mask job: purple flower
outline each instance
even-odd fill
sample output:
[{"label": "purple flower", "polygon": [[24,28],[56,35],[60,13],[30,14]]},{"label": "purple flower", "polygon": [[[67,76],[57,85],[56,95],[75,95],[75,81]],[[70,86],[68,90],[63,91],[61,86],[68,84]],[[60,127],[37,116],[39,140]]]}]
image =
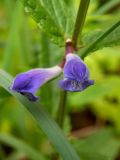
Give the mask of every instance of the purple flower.
[{"label": "purple flower", "polygon": [[64,66],[64,79],[59,81],[59,83],[60,87],[64,89],[64,90],[71,91],[81,91],[85,89],[89,86],[94,84],[94,81],[89,79],[89,72],[87,67],[80,57],[74,54],[70,53],[71,54],[67,54],[66,58],[66,62]]},{"label": "purple flower", "polygon": [[39,98],[34,95],[38,89],[40,87],[47,82],[52,79],[58,76],[62,71],[62,69],[58,66],[53,67],[44,69],[40,68],[42,69],[33,69],[23,73],[17,75],[13,82],[13,83],[10,88],[11,89],[16,92],[18,92],[25,96],[31,101],[35,101]]}]

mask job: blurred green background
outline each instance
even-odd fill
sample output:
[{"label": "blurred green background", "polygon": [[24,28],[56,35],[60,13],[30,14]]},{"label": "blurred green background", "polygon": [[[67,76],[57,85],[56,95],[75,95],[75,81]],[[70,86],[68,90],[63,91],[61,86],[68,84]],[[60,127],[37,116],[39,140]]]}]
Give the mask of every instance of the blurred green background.
[{"label": "blurred green background", "polygon": [[[83,160],[99,160],[99,154],[105,155],[111,160],[120,160],[119,149],[120,151],[120,46],[115,47],[107,47],[93,53],[84,59],[90,70],[91,79],[95,79],[95,85],[82,92],[76,93],[68,93],[67,107],[64,126],[64,131],[80,154]],[[40,67],[40,68],[53,66],[59,63],[64,52],[64,48],[61,48],[50,42],[47,36],[40,29],[35,22],[24,10],[22,4],[14,0],[2,0],[0,3],[0,67],[14,76],[19,73],[33,68]],[[39,160],[37,156],[39,154],[47,159],[51,159],[51,156],[54,152],[53,148],[46,137],[43,132],[39,130],[28,112],[21,106],[19,102],[5,91],[4,89],[0,88],[0,160]],[[117,0],[92,0],[90,6],[85,26],[83,31],[83,35],[95,29],[99,30],[107,27],[109,21],[111,22],[120,16],[120,2]],[[58,79],[45,85],[39,90],[38,95],[40,95],[41,102],[53,117],[55,117],[59,101],[59,91],[58,80],[60,77]],[[79,3],[79,0],[74,0],[74,4],[76,11]],[[66,3],[71,3],[67,0],[66,0]]]}]

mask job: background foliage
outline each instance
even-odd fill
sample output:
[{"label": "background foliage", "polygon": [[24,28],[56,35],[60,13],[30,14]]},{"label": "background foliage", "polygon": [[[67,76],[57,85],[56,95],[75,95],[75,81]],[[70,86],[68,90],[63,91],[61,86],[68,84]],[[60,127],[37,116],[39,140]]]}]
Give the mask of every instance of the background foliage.
[{"label": "background foliage", "polygon": [[[66,110],[64,126],[64,132],[80,156],[82,160],[119,160],[120,140],[120,68],[120,27],[118,27],[102,41],[93,47],[90,55],[85,58],[85,62],[88,66],[90,70],[91,78],[95,80],[95,85],[82,92],[76,93],[68,93],[67,110]],[[0,67],[14,76],[19,73],[37,67],[49,67],[59,63],[64,51],[64,44],[66,37],[71,37],[79,3],[79,0],[64,0],[60,1],[52,0],[50,4],[48,0],[21,0],[21,2],[13,0],[4,0],[0,2]],[[55,155],[55,150],[43,132],[37,126],[29,113],[11,95],[2,88],[0,88],[0,160],[36,160],[40,159],[43,160],[56,159]],[[86,47],[93,41],[110,26],[116,21],[120,19],[120,2],[117,0],[106,1],[100,0],[91,0],[86,21],[81,38],[82,42],[79,47],[83,48],[77,52],[80,54],[85,51],[83,47]],[[41,88],[38,93],[42,104],[54,119],[55,118],[58,106],[60,93],[58,85],[57,79]]]}]

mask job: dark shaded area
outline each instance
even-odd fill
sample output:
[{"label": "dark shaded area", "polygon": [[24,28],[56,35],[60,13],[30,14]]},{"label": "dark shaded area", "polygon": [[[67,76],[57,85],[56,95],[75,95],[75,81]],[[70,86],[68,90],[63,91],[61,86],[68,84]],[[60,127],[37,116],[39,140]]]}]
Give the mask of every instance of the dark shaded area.
[{"label": "dark shaded area", "polygon": [[70,113],[70,117],[72,129],[70,130],[74,131],[78,129],[80,129],[88,126],[95,125],[96,121],[96,117],[92,112],[90,109],[87,109],[83,111],[75,111],[74,113],[74,111]]},{"label": "dark shaded area", "polygon": [[[114,6],[105,13],[111,13],[117,10],[118,9],[120,9],[120,3]],[[101,7],[109,2],[107,1],[109,0],[99,0],[99,7]]]},{"label": "dark shaded area", "polygon": [[[2,152],[3,152],[5,157],[8,158],[13,154],[15,150],[10,146],[6,144],[2,143],[0,143],[0,148],[1,146]],[[27,157],[25,156],[27,155],[22,154],[24,155],[18,155],[17,159],[15,160],[31,160]],[[6,160],[4,159],[0,159],[1,160]]]},{"label": "dark shaded area", "polygon": [[5,155],[8,156],[13,152],[13,149],[9,146],[5,144],[1,143],[1,146],[3,150]]}]

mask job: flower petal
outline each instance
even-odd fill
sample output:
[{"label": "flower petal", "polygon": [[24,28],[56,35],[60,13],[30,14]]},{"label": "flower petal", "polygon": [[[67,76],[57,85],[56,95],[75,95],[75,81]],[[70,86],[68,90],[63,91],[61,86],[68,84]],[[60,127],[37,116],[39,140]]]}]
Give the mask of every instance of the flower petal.
[{"label": "flower petal", "polygon": [[45,69],[33,69],[27,72],[19,74],[20,75],[17,75],[13,83],[10,88],[14,91],[18,92],[26,96],[29,100],[33,101],[37,100],[37,98],[34,94],[38,89],[40,87],[45,83],[50,80],[59,75],[61,72],[62,71],[60,67],[58,66],[56,66],[51,68]]},{"label": "flower petal", "polygon": [[81,91],[88,87],[89,86],[94,84],[94,81],[93,80],[89,80],[89,71],[87,67],[84,63],[80,57],[75,54],[71,53],[67,54],[66,58],[66,62],[64,68],[64,79],[59,82],[60,87],[64,89],[64,90],[71,91]]},{"label": "flower petal", "polygon": [[64,74],[65,78],[66,78],[78,81],[79,82],[83,82],[83,81],[88,79],[89,75],[89,72],[86,65],[84,63],[80,58],[80,57],[74,54],[71,54],[71,53],[67,55],[66,58],[66,62],[64,68]]},{"label": "flower petal", "polygon": [[59,82],[59,86],[65,90],[68,91],[72,91],[70,92],[74,91],[75,92],[82,91],[88,87],[89,86],[94,84],[94,81],[92,80],[87,80],[82,83],[77,81],[68,79],[63,79],[65,80],[60,80]]}]

